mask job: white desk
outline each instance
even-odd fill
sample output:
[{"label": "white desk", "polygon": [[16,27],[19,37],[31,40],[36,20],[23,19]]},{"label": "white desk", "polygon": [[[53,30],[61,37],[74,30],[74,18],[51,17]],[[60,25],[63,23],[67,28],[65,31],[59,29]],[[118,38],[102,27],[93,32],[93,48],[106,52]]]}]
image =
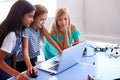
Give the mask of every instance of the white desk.
[{"label": "white desk", "polygon": [[[118,78],[120,78],[120,57],[116,58],[112,57],[110,58],[107,56],[106,56],[104,52],[100,53],[96,53],[96,55],[94,55],[94,51],[90,48],[88,48],[87,57],[83,56],[81,60],[80,58],[79,64],[76,65],[61,73],[57,75],[50,75],[49,73],[39,70],[38,71],[38,77],[36,78],[30,78],[30,80],[87,80],[88,74],[91,74],[93,76],[94,80],[112,80]],[[13,77],[8,80],[15,80],[15,78]],[[89,56],[92,55],[94,56]]]}]

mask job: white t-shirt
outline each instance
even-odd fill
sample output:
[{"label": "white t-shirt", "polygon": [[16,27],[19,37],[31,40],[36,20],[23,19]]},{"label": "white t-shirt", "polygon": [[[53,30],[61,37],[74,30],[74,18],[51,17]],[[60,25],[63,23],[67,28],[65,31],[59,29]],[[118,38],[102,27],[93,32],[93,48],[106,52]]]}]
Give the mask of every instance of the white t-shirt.
[{"label": "white t-shirt", "polygon": [[0,49],[1,50],[2,50],[8,53],[11,53],[15,46],[16,42],[16,37],[15,32],[10,32],[5,38]]}]

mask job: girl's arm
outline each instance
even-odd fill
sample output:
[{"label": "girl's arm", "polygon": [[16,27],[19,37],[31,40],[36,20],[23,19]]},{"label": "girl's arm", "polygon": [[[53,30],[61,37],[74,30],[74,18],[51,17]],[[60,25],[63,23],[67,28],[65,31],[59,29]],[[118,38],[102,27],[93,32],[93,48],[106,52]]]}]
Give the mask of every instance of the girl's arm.
[{"label": "girl's arm", "polygon": [[19,79],[24,80],[24,79],[29,80],[28,76],[24,74],[21,74],[17,71],[9,66],[4,60],[4,59],[7,54],[5,51],[0,50],[0,69],[4,70],[6,72],[12,76],[15,76],[17,80]]},{"label": "girl's arm", "polygon": [[66,31],[63,32],[64,37],[63,48],[65,49],[71,47],[69,45],[68,32]]},{"label": "girl's arm", "polygon": [[59,43],[59,44],[62,49],[63,50],[70,47],[69,44],[68,34],[68,30],[66,26],[65,28],[62,29],[62,27],[60,30],[64,37],[64,40],[60,42]]},{"label": "girl's arm", "polygon": [[16,54],[14,54],[11,56],[12,62],[12,66],[15,70],[16,68]]},{"label": "girl's arm", "polygon": [[43,28],[43,32],[48,41],[58,50],[61,55],[62,51],[62,50],[58,45],[51,37],[46,28]]},{"label": "girl's arm", "polygon": [[23,54],[22,52],[23,56],[23,57],[27,66],[28,70],[28,73],[31,74],[33,69],[36,74],[37,70],[35,70],[35,67],[34,69],[30,61],[29,53],[27,52],[29,52],[28,49],[28,39],[27,38],[23,38],[22,41],[22,46]]},{"label": "girl's arm", "polygon": [[16,76],[20,74],[20,73],[9,66],[4,60],[4,59],[7,54],[7,53],[1,50],[0,51],[0,69],[2,69],[3,70],[9,74],[13,75],[11,76]]}]

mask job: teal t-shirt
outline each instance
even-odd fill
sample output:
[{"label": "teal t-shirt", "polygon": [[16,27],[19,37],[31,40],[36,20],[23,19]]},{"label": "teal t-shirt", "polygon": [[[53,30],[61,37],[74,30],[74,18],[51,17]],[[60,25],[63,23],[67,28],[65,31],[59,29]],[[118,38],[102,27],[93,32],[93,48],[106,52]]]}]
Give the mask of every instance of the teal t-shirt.
[{"label": "teal t-shirt", "polygon": [[[58,50],[45,38],[43,45],[42,45],[42,49],[45,56],[45,58],[47,60],[57,55],[58,54]],[[78,30],[72,32],[71,37],[70,36],[68,36],[69,37],[69,45],[72,46],[74,40],[80,39],[81,36],[80,31]],[[60,39],[58,37],[57,35],[54,34],[54,35],[53,34],[51,36],[56,41],[56,43],[59,43],[59,42],[64,40],[64,36],[60,36]],[[61,39],[61,40],[60,40]]]}]

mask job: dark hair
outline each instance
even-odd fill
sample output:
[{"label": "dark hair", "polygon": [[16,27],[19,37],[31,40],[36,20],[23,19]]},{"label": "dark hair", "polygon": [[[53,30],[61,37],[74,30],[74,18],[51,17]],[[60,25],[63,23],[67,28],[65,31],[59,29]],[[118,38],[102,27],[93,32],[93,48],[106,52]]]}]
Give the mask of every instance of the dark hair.
[{"label": "dark hair", "polygon": [[21,31],[24,25],[23,26],[22,19],[25,14],[30,12],[36,9],[32,4],[25,0],[19,0],[15,2],[11,8],[7,16],[3,22],[1,23],[0,28],[0,48],[1,46],[3,41],[7,34],[8,34],[12,31],[19,34]]}]

